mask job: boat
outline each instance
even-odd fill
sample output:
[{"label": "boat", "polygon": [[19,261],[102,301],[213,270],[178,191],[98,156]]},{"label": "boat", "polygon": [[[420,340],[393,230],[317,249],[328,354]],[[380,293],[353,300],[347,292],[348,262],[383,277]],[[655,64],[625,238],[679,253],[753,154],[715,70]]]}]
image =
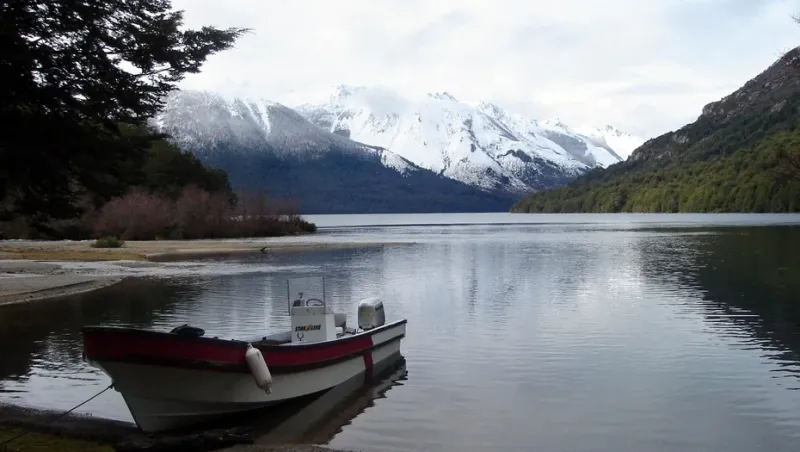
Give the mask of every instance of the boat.
[{"label": "boat", "polygon": [[182,324],[167,332],[121,326],[86,326],[82,328],[84,360],[97,367],[111,378],[114,389],[121,394],[135,423],[142,432],[151,433],[187,428],[227,416],[264,408],[311,394],[321,393],[362,374],[371,379],[377,369],[400,354],[400,341],[405,337],[407,320],[403,318],[387,323],[383,301],[376,297],[364,298],[357,303],[357,328],[348,327],[346,314],[334,312],[325,299],[323,278],[322,298],[305,298],[302,290],[293,301],[290,281],[287,281],[287,297],[291,329],[252,338],[228,339],[206,336],[202,328]]}]

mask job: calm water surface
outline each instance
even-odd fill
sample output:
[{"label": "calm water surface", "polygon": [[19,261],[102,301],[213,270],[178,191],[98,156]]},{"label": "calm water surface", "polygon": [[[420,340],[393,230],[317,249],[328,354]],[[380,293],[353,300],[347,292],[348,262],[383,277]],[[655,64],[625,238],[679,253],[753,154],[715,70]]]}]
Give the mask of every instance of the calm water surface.
[{"label": "calm water surface", "polygon": [[[755,450],[796,451],[800,440],[800,217],[782,215],[512,216],[496,215],[311,217],[324,229],[309,241],[387,241],[401,244],[376,248],[269,254],[234,260],[209,260],[194,264],[173,264],[170,277],[130,279],[119,285],[79,297],[0,308],[0,402],[69,409],[109,384],[106,376],[82,362],[79,330],[84,324],[108,323],[165,329],[187,322],[221,337],[247,336],[287,326],[285,278],[325,273],[328,302],[354,319],[356,300],[375,294],[384,298],[389,319],[408,317],[408,335],[401,345],[406,364],[375,387],[363,388],[337,401],[337,417],[313,423],[298,415],[310,436],[333,447],[376,450],[703,451],[750,452]],[[108,392],[79,410],[101,416],[131,420],[118,393]]]}]

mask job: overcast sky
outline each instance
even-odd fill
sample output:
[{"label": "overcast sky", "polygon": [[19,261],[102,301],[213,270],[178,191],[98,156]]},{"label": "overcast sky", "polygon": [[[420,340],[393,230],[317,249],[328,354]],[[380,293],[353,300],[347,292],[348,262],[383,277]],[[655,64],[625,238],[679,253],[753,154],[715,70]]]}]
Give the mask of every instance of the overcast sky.
[{"label": "overcast sky", "polygon": [[697,118],[702,106],[727,94],[766,68],[784,52],[800,43],[800,28],[790,17],[800,12],[800,0],[299,0],[173,0],[174,8],[185,10],[186,26],[251,27],[254,32],[241,38],[234,48],[211,57],[200,74],[187,77],[182,87],[259,97],[291,104],[297,96],[322,92],[338,84],[386,86],[408,94],[447,91],[461,100],[486,100],[539,119],[557,116],[572,126],[609,124],[646,138],[665,133]]}]

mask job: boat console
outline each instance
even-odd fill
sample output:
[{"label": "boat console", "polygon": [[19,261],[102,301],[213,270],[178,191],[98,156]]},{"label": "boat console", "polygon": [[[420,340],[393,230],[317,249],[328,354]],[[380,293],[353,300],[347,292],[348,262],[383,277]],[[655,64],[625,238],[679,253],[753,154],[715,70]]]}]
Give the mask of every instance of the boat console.
[{"label": "boat console", "polygon": [[[349,332],[346,323],[347,314],[334,312],[327,304],[325,296],[325,287],[324,278],[320,278],[322,298],[304,298],[304,291],[297,292],[297,298],[290,302],[289,312],[291,320],[291,343],[304,343],[334,340],[344,334]],[[293,294],[291,283],[297,280],[287,280],[287,296]],[[297,278],[302,281],[309,278]],[[338,327],[342,330],[337,332]]]},{"label": "boat console", "polygon": [[314,342],[335,340],[337,336],[336,332],[335,315],[332,309],[327,306],[323,305],[321,306],[293,306],[291,312],[291,321],[292,343],[305,342]]},{"label": "boat console", "polygon": [[[343,313],[336,313],[327,304],[325,296],[325,278],[295,278],[287,280],[287,294],[290,300],[292,294],[296,293],[296,298],[289,303],[289,312],[291,319],[291,344],[333,340],[345,334],[354,334],[358,331],[347,327],[347,315]],[[357,314],[359,330],[367,331],[384,325],[386,321],[383,301],[376,297],[370,297],[359,301]],[[319,281],[321,288],[321,298],[305,298],[305,291],[293,291],[292,285],[301,284],[296,281],[307,281],[310,279]]]}]

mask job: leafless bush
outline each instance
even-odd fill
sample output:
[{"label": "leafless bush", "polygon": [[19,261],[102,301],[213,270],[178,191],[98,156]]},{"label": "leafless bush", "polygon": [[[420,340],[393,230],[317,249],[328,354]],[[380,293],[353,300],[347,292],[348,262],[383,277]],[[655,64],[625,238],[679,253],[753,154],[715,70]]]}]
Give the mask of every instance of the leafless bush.
[{"label": "leafless bush", "polygon": [[168,200],[145,192],[141,190],[135,190],[124,196],[112,199],[102,207],[94,225],[94,232],[99,236],[114,236],[126,240],[144,240],[162,238],[168,236],[174,226],[173,215],[173,207]]},{"label": "leafless bush", "polygon": [[240,193],[234,206],[225,194],[208,192],[197,187],[189,186],[184,189],[176,201],[140,191],[134,191],[103,206],[95,222],[94,232],[96,236],[114,236],[126,240],[147,240],[163,238],[182,239],[252,237],[280,236],[314,232],[317,226],[298,217],[296,204],[292,201],[269,198],[264,193]]}]

